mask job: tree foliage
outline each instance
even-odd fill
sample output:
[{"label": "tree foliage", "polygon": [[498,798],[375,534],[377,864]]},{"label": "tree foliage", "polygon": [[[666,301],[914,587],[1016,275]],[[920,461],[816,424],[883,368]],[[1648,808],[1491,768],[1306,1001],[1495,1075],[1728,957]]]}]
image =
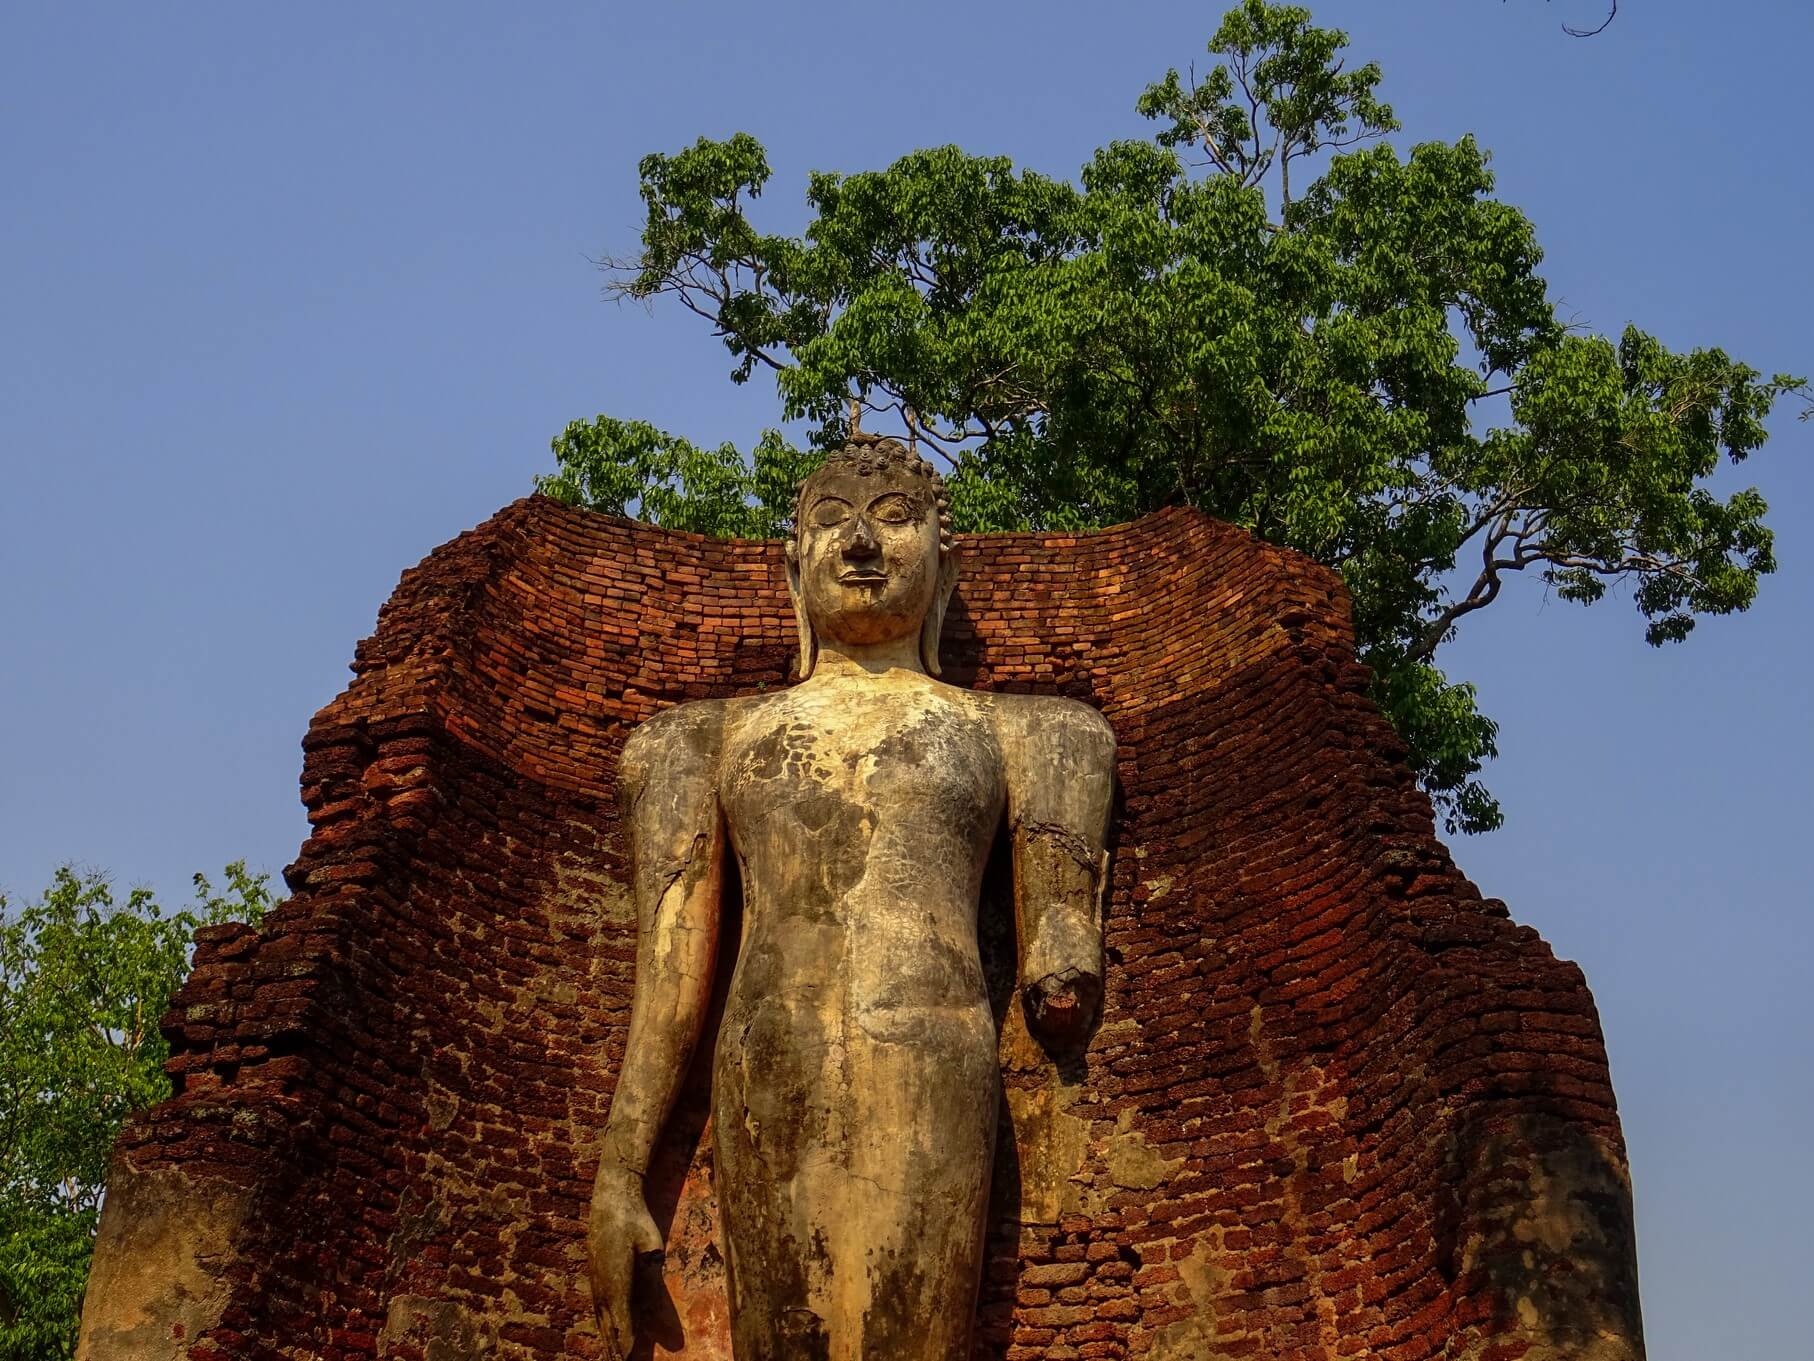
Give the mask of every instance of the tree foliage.
[{"label": "tree foliage", "polygon": [[[810,176],[803,233],[763,233],[750,216],[771,175],[764,148],[746,133],[642,160],[642,251],[612,267],[620,296],[672,299],[704,319],[733,356],[732,381],[771,375],[782,421],[807,423],[815,449],[841,441],[856,416],[895,425],[946,462],[956,522],[968,530],[1079,529],[1125,521],[1167,504],[1194,505],[1339,569],[1352,591],[1361,651],[1426,787],[1455,831],[1493,828],[1501,814],[1476,776],[1495,749],[1495,724],[1436,665],[1437,650],[1517,572],[1533,571],[1561,598],[1588,604],[1626,586],[1654,645],[1684,638],[1700,616],[1745,610],[1774,562],[1757,492],[1716,493],[1709,479],[1761,446],[1772,404],[1803,381],[1762,375],[1715,347],[1678,352],[1633,326],[1616,339],[1577,332],[1556,319],[1531,222],[1496,196],[1487,155],[1471,137],[1398,149],[1378,66],[1348,61],[1345,34],[1317,27],[1300,7],[1247,0],[1227,14],[1208,45],[1217,62],[1201,79],[1171,70],[1137,100],[1155,135],[1107,144],[1070,183],[948,146],[911,153],[881,171]],[[567,501],[712,533],[775,534],[790,512],[791,483],[816,457],[767,431],[749,460],[729,446],[707,452],[642,423],[603,418],[571,424],[555,442],[558,472],[538,485]]]},{"label": "tree foliage", "polygon": [[590,421],[572,421],[554,441],[558,472],[537,479],[538,490],[565,502],[623,515],[634,514],[667,527],[722,537],[763,538],[783,535],[791,515],[793,490],[818,459],[789,445],[778,430],[764,431],[747,460],[731,443],[707,450],[641,421],[623,421],[601,415]]},{"label": "tree foliage", "polygon": [[0,1361],[40,1361],[72,1355],[112,1143],[127,1116],[171,1094],[163,1066],[169,1050],[157,1024],[187,972],[194,929],[229,920],[257,922],[273,903],[264,875],[250,875],[242,861],[227,865],[222,890],[197,873],[193,905],[166,916],[148,889],[136,888],[119,904],[105,877],[62,868],[40,898],[17,909],[0,893]]}]

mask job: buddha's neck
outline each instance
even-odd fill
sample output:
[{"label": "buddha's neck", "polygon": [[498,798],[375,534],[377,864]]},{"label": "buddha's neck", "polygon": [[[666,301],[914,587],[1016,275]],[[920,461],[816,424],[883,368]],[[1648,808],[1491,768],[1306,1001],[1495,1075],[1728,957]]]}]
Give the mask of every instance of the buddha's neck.
[{"label": "buddha's neck", "polygon": [[820,644],[811,679],[853,679],[901,670],[921,675],[925,674],[919,651],[919,638],[915,635],[871,645],[857,645],[842,643]]}]

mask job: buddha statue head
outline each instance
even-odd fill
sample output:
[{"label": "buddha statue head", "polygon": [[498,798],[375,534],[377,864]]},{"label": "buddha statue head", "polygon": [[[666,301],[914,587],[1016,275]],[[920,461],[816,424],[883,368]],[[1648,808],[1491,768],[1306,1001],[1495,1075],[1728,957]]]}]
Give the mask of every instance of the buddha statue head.
[{"label": "buddha statue head", "polygon": [[939,675],[938,648],[944,615],[956,579],[957,557],[944,484],[930,463],[894,439],[856,434],[799,485],[793,531],[786,545],[787,575],[799,632],[798,674],[802,680],[813,674],[822,640],[852,649],[871,649],[918,635],[918,657],[927,674]]}]

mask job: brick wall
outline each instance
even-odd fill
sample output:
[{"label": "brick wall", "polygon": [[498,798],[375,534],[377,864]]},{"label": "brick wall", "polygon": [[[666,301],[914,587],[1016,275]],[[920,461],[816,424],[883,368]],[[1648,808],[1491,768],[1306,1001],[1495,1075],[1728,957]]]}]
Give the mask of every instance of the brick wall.
[{"label": "brick wall", "polygon": [[[1056,1072],[1011,1006],[1012,929],[999,867],[986,885],[983,936],[1002,1023],[1005,1114],[977,1351],[987,1358],[1453,1358],[1641,1357],[1626,1166],[1597,1018],[1581,974],[1455,871],[1354,659],[1344,594],[1329,573],[1195,513],[1176,509],[1091,536],[970,536],[945,640],[946,678],[962,686],[1070,694],[1101,707],[1121,742],[1104,1022],[1081,1064]],[[116,1156],[119,1205],[152,1184],[234,1209],[195,1269],[211,1304],[166,1326],[175,1356],[575,1359],[600,1355],[581,1272],[584,1210],[631,1004],[633,929],[614,795],[615,754],[633,725],[676,701],[786,685],[794,638],[778,546],[665,532],[535,499],[515,503],[408,572],[354,661],[355,681],[309,725],[302,788],[313,831],[287,875],[294,895],[261,929],[210,928],[166,1027],[179,1094],[128,1127]],[[687,1358],[728,1357],[721,1263],[715,1244],[702,1055],[658,1161],[654,1200],[673,1230],[650,1335]],[[102,1267],[147,1251],[119,1224],[103,1230]]]}]

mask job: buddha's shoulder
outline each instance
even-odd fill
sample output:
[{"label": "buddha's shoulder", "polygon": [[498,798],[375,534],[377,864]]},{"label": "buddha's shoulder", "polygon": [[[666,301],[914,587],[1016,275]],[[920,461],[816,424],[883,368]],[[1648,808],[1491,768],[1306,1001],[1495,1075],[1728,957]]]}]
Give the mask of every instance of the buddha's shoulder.
[{"label": "buddha's shoulder", "polygon": [[619,760],[620,779],[632,789],[656,775],[672,778],[714,779],[728,752],[750,741],[754,733],[797,719],[789,699],[793,689],[782,689],[738,697],[700,699],[679,703],[643,719],[626,737]]},{"label": "buddha's shoulder", "polygon": [[730,701],[722,699],[701,699],[681,703],[660,711],[641,722],[626,736],[619,762],[625,777],[632,777],[652,767],[670,769],[714,765],[722,745]]},{"label": "buddha's shoulder", "polygon": [[1099,711],[1085,702],[1067,697],[1032,694],[973,692],[987,703],[989,713],[1005,741],[1016,744],[1031,743],[1038,746],[1063,745],[1104,752],[1111,760],[1116,744],[1112,726]]}]

